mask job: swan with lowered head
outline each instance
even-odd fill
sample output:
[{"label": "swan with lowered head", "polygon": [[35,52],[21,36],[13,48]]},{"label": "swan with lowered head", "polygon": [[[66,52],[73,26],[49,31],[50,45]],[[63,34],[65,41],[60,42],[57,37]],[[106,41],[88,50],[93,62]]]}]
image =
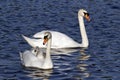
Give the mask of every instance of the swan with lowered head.
[{"label": "swan with lowered head", "polygon": [[37,47],[35,48],[31,51],[28,50],[23,53],[20,53],[20,57],[23,65],[26,67],[33,67],[43,69],[49,69],[53,68],[53,64],[50,54],[50,49],[51,51],[50,47],[51,49],[52,36],[50,32],[45,32],[44,35],[43,45],[47,44],[45,45],[47,45],[46,51],[46,55],[44,55],[45,53],[39,51],[41,50]]},{"label": "swan with lowered head", "polygon": [[81,44],[73,40],[73,39],[66,35],[60,32],[54,31],[46,30],[39,32],[32,36],[35,38],[38,38],[36,39],[29,38],[23,35],[23,37],[28,43],[29,44],[33,47],[39,46],[37,47],[42,47],[42,48],[46,46],[42,45],[43,38],[44,34],[44,32],[49,32],[47,31],[51,32],[52,36],[52,41],[51,48],[75,48],[82,47],[87,48],[89,44],[88,38],[87,35],[85,28],[83,17],[85,17],[89,22],[90,20],[90,19],[89,15],[87,11],[83,9],[80,9],[78,12],[78,18],[80,30],[82,39],[82,43]]}]

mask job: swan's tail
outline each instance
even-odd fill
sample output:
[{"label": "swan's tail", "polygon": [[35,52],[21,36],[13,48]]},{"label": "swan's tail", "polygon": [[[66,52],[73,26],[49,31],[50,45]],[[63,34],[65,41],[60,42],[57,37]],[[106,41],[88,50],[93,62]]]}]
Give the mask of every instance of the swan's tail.
[{"label": "swan's tail", "polygon": [[41,39],[35,39],[29,38],[23,35],[22,36],[27,42],[30,46],[34,47],[38,46],[39,47],[40,42],[41,44]]},{"label": "swan's tail", "polygon": [[23,54],[24,53],[19,52],[21,63],[22,65],[26,65],[24,63]]},{"label": "swan's tail", "polygon": [[21,62],[22,60],[23,62],[23,55],[20,51],[19,53]]}]

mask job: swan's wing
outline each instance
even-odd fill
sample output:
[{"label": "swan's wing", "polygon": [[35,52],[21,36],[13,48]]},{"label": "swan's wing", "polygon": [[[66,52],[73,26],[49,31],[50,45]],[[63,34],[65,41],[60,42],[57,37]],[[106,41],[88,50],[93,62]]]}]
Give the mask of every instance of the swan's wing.
[{"label": "swan's wing", "polygon": [[32,53],[31,55],[31,52],[27,50],[28,51],[26,51],[20,54],[22,54],[22,62],[24,66],[28,67],[32,66],[33,59],[34,61],[36,59]]},{"label": "swan's wing", "polygon": [[21,52],[19,52],[21,62],[23,60],[23,56]]},{"label": "swan's wing", "polygon": [[47,30],[45,30],[40,32],[39,32],[34,35],[33,36],[33,37],[38,38],[43,38],[45,32],[50,31],[48,32],[52,33],[52,48],[64,48],[69,47],[67,48],[72,47],[78,47],[81,45],[68,36],[67,35],[60,32]]},{"label": "swan's wing", "polygon": [[44,33],[48,31],[51,32],[53,31],[48,30],[44,30],[42,31],[37,33],[32,36],[35,38],[44,38]]},{"label": "swan's wing", "polygon": [[36,46],[41,47],[45,47],[45,45],[43,45],[43,39],[35,39],[27,37],[23,35],[22,36],[28,43],[30,45],[33,47],[38,47]]},{"label": "swan's wing", "polygon": [[31,51],[32,50],[26,50],[25,52],[21,53],[20,54],[21,59],[22,63],[25,67],[34,67],[41,68],[42,65],[44,60],[40,59],[34,55]]},{"label": "swan's wing", "polygon": [[20,58],[22,65],[25,65],[23,59],[23,53],[19,52]]}]

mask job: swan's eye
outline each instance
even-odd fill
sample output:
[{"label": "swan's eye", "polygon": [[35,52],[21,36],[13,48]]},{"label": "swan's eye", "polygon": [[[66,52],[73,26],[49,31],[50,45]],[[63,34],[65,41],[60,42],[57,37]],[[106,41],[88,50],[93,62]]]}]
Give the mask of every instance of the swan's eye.
[{"label": "swan's eye", "polygon": [[84,16],[85,15],[89,16],[89,13],[84,12]]}]

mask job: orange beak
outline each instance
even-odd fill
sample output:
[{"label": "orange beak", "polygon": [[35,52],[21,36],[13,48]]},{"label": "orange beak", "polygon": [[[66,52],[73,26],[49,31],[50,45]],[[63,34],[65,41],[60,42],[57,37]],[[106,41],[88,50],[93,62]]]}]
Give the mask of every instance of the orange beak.
[{"label": "orange beak", "polygon": [[43,46],[44,45],[47,43],[48,39],[49,38],[45,38],[43,42]]},{"label": "orange beak", "polygon": [[89,15],[86,14],[84,17],[88,20],[86,21],[90,21],[90,19]]}]

